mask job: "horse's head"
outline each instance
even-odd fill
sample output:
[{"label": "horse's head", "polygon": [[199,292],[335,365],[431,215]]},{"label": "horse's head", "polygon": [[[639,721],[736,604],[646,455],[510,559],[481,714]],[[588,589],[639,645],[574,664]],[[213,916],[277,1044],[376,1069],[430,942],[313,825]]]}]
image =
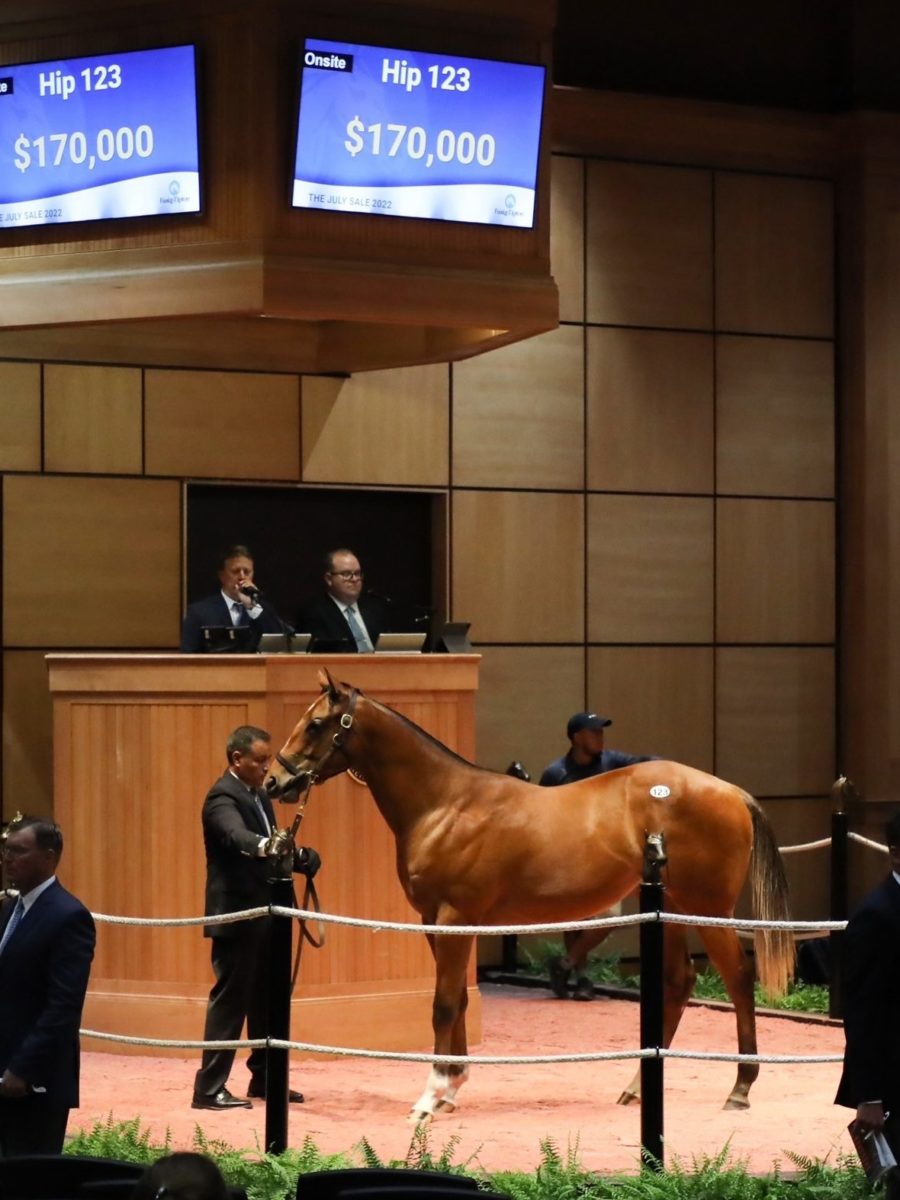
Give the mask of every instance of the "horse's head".
[{"label": "horse's head", "polygon": [[308,708],[273,761],[263,785],[271,798],[283,797],[347,770],[350,764],[345,745],[353,727],[355,706],[359,692],[349,685],[337,685],[327,670],[319,669],[319,677],[322,693]]}]

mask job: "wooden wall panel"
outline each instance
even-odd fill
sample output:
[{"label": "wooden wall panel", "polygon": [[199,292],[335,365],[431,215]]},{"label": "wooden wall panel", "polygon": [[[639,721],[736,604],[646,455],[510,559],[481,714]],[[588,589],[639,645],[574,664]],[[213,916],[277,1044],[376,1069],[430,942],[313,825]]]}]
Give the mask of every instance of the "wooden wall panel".
[{"label": "wooden wall panel", "polygon": [[720,493],[779,496],[832,497],[835,485],[834,418],[834,352],[833,343],[779,338],[720,336],[716,345],[716,458],[717,486]]},{"label": "wooden wall panel", "polygon": [[582,488],[584,477],[584,422],[583,329],[574,327],[563,327],[551,332],[453,366],[453,481],[456,486],[478,486],[540,488]]},{"label": "wooden wall panel", "polygon": [[752,500],[721,499],[717,503],[716,554],[717,638],[724,642],[794,643],[831,643],[835,636],[835,509],[830,501]]},{"label": "wooden wall panel", "polygon": [[835,777],[834,747],[835,703],[834,651],[830,648],[767,648],[719,647],[716,652],[716,773],[758,795],[814,796],[827,794]]},{"label": "wooden wall panel", "polygon": [[3,793],[3,820],[9,820],[17,810],[33,815],[51,815],[53,810],[52,771],[51,705],[47,677],[47,669],[42,651],[5,651],[3,655],[3,694],[6,699],[3,711],[3,752],[2,771]]},{"label": "wooden wall panel", "polygon": [[585,654],[583,647],[516,647],[492,646],[483,649],[477,709],[478,764],[504,772],[513,760],[522,762],[536,783],[545,766],[569,748],[564,728],[569,716],[584,708]]},{"label": "wooden wall panel", "polygon": [[607,745],[634,754],[649,754],[685,763],[703,770],[712,771],[714,766],[713,723],[714,700],[713,683],[713,651],[712,647],[589,647],[588,654],[588,703],[594,709],[610,717],[614,723],[606,738]]},{"label": "wooden wall panel", "polygon": [[449,366],[438,365],[365,373],[345,379],[307,377],[302,380],[302,448],[304,481],[439,486],[447,484],[449,468]]},{"label": "wooden wall panel", "polygon": [[300,471],[299,380],[298,376],[174,370],[148,370],[145,375],[146,467],[147,474],[238,479],[298,480]]},{"label": "wooden wall panel", "polygon": [[713,501],[701,498],[641,496],[591,495],[588,499],[588,640],[592,642],[710,642],[713,634]]},{"label": "wooden wall panel", "polygon": [[721,330],[780,334],[801,337],[832,337],[834,330],[833,188],[829,182],[747,174],[718,173],[715,180],[716,298],[716,327]]},{"label": "wooden wall panel", "polygon": [[[798,920],[827,919],[830,909],[829,865],[830,851],[826,848],[783,855],[790,888],[789,904],[792,918]],[[830,837],[830,801],[821,797],[785,797],[764,801],[764,809],[774,828],[777,844],[783,848]]]},{"label": "wooden wall panel", "polygon": [[580,494],[459,491],[452,494],[452,612],[464,614],[472,623],[472,642],[582,642],[584,634],[584,507],[584,498]]},{"label": "wooden wall panel", "polygon": [[588,322],[707,330],[712,327],[712,296],[711,177],[708,171],[610,162],[592,162],[587,167],[587,318]]},{"label": "wooden wall panel", "polygon": [[180,618],[180,503],[178,483],[163,481],[58,477],[10,476],[4,482],[3,531],[3,625],[5,646],[176,647]]},{"label": "wooden wall panel", "polygon": [[554,156],[551,161],[551,214],[550,247],[551,272],[557,284],[559,295],[559,316],[561,322],[582,322],[584,318],[584,195],[585,165],[582,159]]},{"label": "wooden wall panel", "polygon": [[587,487],[600,490],[705,493],[714,489],[713,341],[712,336],[629,329],[591,328],[587,330]]},{"label": "wooden wall panel", "polygon": [[58,365],[49,363],[44,370],[44,463],[47,471],[105,474],[140,474],[142,470],[142,374],[139,368]]},{"label": "wooden wall panel", "polygon": [[41,469],[41,366],[35,363],[0,362],[0,471],[35,471]]}]

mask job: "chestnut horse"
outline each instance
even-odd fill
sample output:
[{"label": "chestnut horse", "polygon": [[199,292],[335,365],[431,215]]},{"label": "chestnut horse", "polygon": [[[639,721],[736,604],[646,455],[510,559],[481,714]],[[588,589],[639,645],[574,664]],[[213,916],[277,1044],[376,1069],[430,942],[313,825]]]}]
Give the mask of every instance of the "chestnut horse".
[{"label": "chestnut horse", "polygon": [[[589,918],[630,894],[643,878],[646,834],[661,834],[669,861],[663,873],[667,910],[701,916],[731,917],[745,878],[749,878],[755,914],[762,920],[787,920],[787,879],[771,827],[758,803],[742,789],[684,764],[652,760],[550,790],[477,767],[455,754],[405,717],[348,684],[336,684],[327,671],[319,671],[322,695],[309,706],[269,770],[265,785],[272,796],[352,770],[363,776],[396,839],[398,874],[405,893],[426,924],[453,926],[564,922]],[[473,937],[427,935],[437,968],[432,1020],[435,1054],[466,1055],[466,969]],[[699,934],[735,1005],[739,1053],[756,1054],[753,967],[733,927],[699,926]],[[683,925],[665,924],[664,1045],[670,1044],[696,979]],[[756,962],[763,987],[772,994],[783,992],[792,971],[794,951],[790,931],[756,931]],[[411,1116],[418,1121],[455,1107],[457,1091],[468,1075],[466,1065],[436,1062]],[[758,1064],[738,1063],[737,1078],[725,1107],[747,1108],[749,1088],[758,1074]],[[624,1104],[639,1097],[639,1074],[619,1100]]]}]

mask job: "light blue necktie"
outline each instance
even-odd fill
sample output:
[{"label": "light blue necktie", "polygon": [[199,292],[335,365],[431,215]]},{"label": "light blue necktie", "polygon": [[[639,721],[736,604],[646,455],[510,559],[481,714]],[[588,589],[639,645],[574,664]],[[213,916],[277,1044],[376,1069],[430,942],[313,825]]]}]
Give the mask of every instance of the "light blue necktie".
[{"label": "light blue necktie", "polygon": [[352,634],[357,645],[358,652],[362,653],[371,652],[373,648],[372,644],[357,619],[357,613],[354,606],[348,606],[345,611],[345,615]]},{"label": "light blue necktie", "polygon": [[24,903],[20,896],[4,931],[2,939],[0,942],[0,955],[2,953],[24,914]]}]

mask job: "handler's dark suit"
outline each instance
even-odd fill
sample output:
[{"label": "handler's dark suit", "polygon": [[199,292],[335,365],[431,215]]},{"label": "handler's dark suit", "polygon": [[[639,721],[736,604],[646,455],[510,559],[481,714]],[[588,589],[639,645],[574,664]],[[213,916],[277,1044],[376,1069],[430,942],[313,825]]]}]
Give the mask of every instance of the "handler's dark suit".
[{"label": "handler's dark suit", "polygon": [[[0,954],[0,1075],[7,1069],[27,1083],[32,1091],[25,1098],[0,1098],[0,1158],[16,1154],[61,1152],[69,1110],[79,1105],[79,1027],[95,944],[95,924],[86,907],[55,880],[38,896],[17,925]],[[0,914],[0,939],[12,915],[16,901],[7,899]]]},{"label": "handler's dark suit", "polygon": [[846,1045],[843,1071],[835,1102],[855,1109],[862,1102],[880,1100],[890,1116],[883,1132],[896,1157],[900,1162],[900,886],[892,873],[865,898],[850,919],[843,940],[843,998]]},{"label": "handler's dark suit", "polygon": [[[342,610],[326,592],[302,606],[298,613],[295,625],[298,632],[311,633],[316,640],[330,642],[343,642],[340,652],[355,653],[358,649],[350,627]],[[362,595],[355,605],[363,619],[373,646],[381,633],[390,630],[388,606],[377,597]]]},{"label": "handler's dark suit", "polygon": [[[221,592],[195,602],[189,606],[182,623],[181,651],[185,653],[199,653],[205,650],[202,631],[205,626],[228,628],[234,624],[229,606]],[[259,599],[263,612],[255,619],[247,619],[252,633],[252,649],[257,646],[262,633],[281,633],[284,627],[274,608],[266,601]]]},{"label": "handler's dark suit", "polygon": [[[272,860],[258,856],[259,841],[277,828],[271,801],[264,793],[254,793],[228,771],[212,786],[203,803],[202,818],[207,865],[205,914],[215,916],[269,904],[271,899]],[[246,1017],[248,1039],[265,1037],[267,996],[265,962],[269,929],[269,919],[265,917],[205,927],[204,934],[212,939],[211,958],[216,980],[209,997],[203,1040],[238,1040]],[[233,1049],[204,1051],[194,1087],[195,1097],[213,1096],[225,1087],[236,1053]],[[252,1076],[265,1084],[265,1050],[257,1047],[249,1055],[248,1066]],[[318,865],[318,856],[298,848],[293,869],[304,873],[312,866],[313,875]],[[258,807],[256,796],[269,821],[268,829]]]}]

